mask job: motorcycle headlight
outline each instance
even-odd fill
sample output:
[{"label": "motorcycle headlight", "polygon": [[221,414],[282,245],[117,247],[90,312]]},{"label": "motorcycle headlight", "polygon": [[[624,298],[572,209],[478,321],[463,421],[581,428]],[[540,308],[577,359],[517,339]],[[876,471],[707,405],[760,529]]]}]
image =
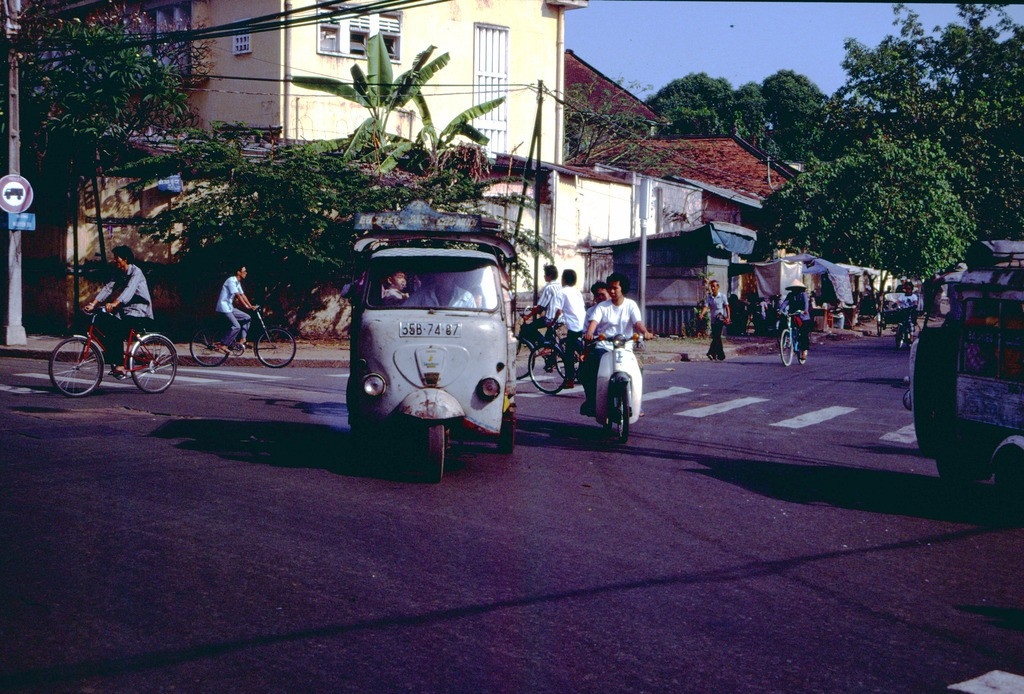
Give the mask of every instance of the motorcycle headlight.
[{"label": "motorcycle headlight", "polygon": [[363,389],[365,394],[372,397],[378,397],[384,393],[386,389],[386,381],[380,374],[372,373],[364,377],[363,382]]},{"label": "motorcycle headlight", "polygon": [[501,387],[499,383],[496,379],[488,377],[481,380],[478,384],[477,390],[481,398],[488,400],[494,400],[501,392]]},{"label": "motorcycle headlight", "polygon": [[613,338],[613,344],[615,348],[621,348],[625,346],[628,341],[627,336],[621,334],[617,335]]}]

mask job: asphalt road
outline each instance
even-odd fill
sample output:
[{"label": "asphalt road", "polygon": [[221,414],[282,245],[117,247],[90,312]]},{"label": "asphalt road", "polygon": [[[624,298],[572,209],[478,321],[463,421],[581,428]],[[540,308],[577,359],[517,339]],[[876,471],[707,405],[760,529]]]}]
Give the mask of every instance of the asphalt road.
[{"label": "asphalt road", "polygon": [[645,412],[625,447],[609,443],[595,423],[576,414],[582,391],[548,397],[521,389],[519,445],[510,457],[486,443],[459,445],[441,485],[421,484],[407,459],[354,460],[349,450],[342,370],[186,369],[167,393],[153,397],[107,379],[95,395],[72,401],[51,391],[42,361],[0,358],[0,689],[23,691],[437,691],[936,692],[997,670],[1024,676],[1023,531],[996,513],[989,485],[952,495],[916,451],[910,415],[901,405],[907,358],[886,338],[820,345],[806,365],[784,368],[774,356],[741,356],[722,363],[654,363],[645,371]]}]

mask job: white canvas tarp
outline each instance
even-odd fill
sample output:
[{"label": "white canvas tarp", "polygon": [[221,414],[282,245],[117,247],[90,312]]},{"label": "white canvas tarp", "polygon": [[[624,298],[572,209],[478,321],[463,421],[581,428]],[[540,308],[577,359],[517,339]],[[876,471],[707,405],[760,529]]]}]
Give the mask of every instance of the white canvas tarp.
[{"label": "white canvas tarp", "polygon": [[844,268],[834,263],[806,254],[802,254],[762,263],[753,263],[755,275],[757,279],[758,293],[762,296],[784,296],[787,288],[796,279],[802,279],[802,275],[826,275],[837,298],[842,304],[853,305],[853,298],[849,272]]}]

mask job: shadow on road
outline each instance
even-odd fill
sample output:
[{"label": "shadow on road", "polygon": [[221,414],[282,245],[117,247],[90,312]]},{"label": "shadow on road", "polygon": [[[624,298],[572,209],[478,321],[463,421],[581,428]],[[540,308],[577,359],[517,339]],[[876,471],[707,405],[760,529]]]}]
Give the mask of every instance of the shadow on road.
[{"label": "shadow on road", "polygon": [[[157,429],[152,436],[165,439],[181,439],[178,448],[215,455],[225,459],[284,468],[325,470],[339,475],[409,482],[422,481],[424,470],[420,467],[415,453],[407,446],[394,447],[395,455],[383,456],[360,455],[355,451],[349,430],[343,428],[317,424],[276,421],[243,421],[216,419],[187,419],[168,422]],[[460,469],[465,464],[459,455],[451,455],[446,463],[446,472]]]},{"label": "shadow on road", "polygon": [[977,484],[954,489],[936,477],[907,473],[832,465],[806,465],[750,460],[730,460],[697,457],[696,462],[708,469],[697,472],[765,496],[800,504],[826,504],[842,508],[967,524],[992,528],[1024,526],[1024,520],[1019,515],[1003,510],[992,485]]}]

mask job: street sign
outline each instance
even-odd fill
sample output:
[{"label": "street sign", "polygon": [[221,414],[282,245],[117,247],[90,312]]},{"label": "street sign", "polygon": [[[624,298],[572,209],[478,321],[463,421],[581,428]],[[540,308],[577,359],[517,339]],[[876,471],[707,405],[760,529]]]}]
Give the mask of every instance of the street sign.
[{"label": "street sign", "polygon": [[36,228],[36,215],[33,213],[8,213],[8,227],[10,230],[27,231],[34,231]]},{"label": "street sign", "polygon": [[176,193],[181,193],[183,189],[181,174],[175,174],[167,178],[158,179],[158,191]]},{"label": "street sign", "polygon": [[9,174],[0,178],[0,208],[10,213],[18,213],[23,212],[29,208],[33,200],[33,190],[28,181],[19,175]]}]

